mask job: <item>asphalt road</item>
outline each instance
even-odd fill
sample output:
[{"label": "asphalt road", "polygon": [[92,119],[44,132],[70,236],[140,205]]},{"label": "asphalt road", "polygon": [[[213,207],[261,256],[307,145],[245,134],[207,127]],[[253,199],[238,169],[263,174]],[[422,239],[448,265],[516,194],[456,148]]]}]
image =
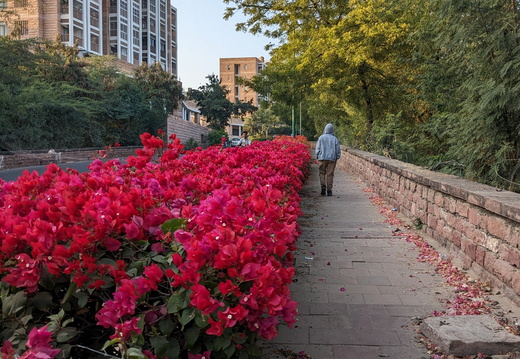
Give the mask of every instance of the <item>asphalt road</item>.
[{"label": "asphalt road", "polygon": [[[36,171],[40,175],[44,173],[46,169],[46,164],[41,166],[35,166],[20,168],[12,169],[0,170],[0,178],[6,181],[13,181],[17,180],[19,176],[23,173],[24,170],[28,170],[30,172]],[[73,168],[81,172],[88,172],[88,167],[92,161],[83,161],[85,162],[66,163],[57,165],[61,168],[65,169],[69,168]]]}]

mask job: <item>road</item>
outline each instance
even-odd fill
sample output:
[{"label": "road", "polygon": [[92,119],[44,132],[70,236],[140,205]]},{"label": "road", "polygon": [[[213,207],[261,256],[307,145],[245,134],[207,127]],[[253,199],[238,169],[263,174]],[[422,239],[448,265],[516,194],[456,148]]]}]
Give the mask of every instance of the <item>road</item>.
[{"label": "road", "polygon": [[[0,178],[6,181],[13,181],[17,180],[19,176],[23,173],[24,170],[28,170],[30,172],[37,171],[41,176],[46,169],[46,164],[41,166],[35,166],[20,168],[12,169],[0,170]],[[66,163],[57,165],[62,169],[73,168],[81,172],[88,172],[88,166],[93,161],[82,161],[84,162]]]}]

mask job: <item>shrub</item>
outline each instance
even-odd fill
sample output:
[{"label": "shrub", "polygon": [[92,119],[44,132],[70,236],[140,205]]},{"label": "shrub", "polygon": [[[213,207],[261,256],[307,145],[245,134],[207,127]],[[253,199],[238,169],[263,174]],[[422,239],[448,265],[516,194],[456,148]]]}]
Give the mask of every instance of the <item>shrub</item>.
[{"label": "shrub", "polygon": [[296,220],[300,213],[298,192],[308,174],[310,154],[306,145],[293,139],[280,138],[241,148],[211,147],[206,151],[189,152],[179,159],[182,146],[174,134],[166,148],[160,138],[144,133],[141,137],[144,147],[124,163],[116,159],[105,162],[96,159],[90,166],[90,172],[81,174],[74,170],[64,171],[52,163],[42,176],[27,171],[15,182],[0,181],[0,261],[2,311],[0,335],[2,358],[13,358],[25,351],[23,358],[34,358],[33,353],[45,353],[48,358],[58,357],[183,358],[252,358],[261,355],[255,343],[259,337],[274,339],[279,324],[293,325],[297,305],[290,297],[289,287],[294,273],[292,252],[299,232]]}]

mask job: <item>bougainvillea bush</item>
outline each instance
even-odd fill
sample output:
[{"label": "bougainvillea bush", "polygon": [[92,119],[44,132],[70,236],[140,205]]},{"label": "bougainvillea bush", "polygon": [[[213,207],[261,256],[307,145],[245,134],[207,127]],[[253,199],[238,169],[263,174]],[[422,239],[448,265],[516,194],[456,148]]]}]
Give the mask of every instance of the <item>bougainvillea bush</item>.
[{"label": "bougainvillea bush", "polygon": [[1,358],[237,358],[252,358],[261,355],[255,343],[258,338],[273,339],[277,334],[277,326],[294,324],[297,304],[291,299],[288,287],[294,274],[293,253],[299,231],[296,220],[300,213],[298,192],[308,174],[310,159],[309,146],[297,139],[283,137],[273,141],[259,142],[243,148],[221,148],[217,146],[183,153],[181,143],[172,135],[168,144],[159,137],[144,133],[141,137],[144,147],[124,162],[93,160],[88,174],[49,165],[44,175],[26,172],[15,182],[0,181],[0,296],[2,307],[0,324]]}]

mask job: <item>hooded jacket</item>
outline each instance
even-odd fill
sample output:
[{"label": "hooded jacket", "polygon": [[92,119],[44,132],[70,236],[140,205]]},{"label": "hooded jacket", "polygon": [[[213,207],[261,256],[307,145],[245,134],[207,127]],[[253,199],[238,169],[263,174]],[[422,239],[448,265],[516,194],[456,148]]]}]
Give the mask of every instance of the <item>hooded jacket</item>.
[{"label": "hooded jacket", "polygon": [[319,138],[317,142],[316,149],[316,156],[318,160],[325,160],[336,161],[340,158],[341,154],[339,140],[335,137],[334,133],[334,129],[333,125],[329,123],[325,126],[323,134]]}]

